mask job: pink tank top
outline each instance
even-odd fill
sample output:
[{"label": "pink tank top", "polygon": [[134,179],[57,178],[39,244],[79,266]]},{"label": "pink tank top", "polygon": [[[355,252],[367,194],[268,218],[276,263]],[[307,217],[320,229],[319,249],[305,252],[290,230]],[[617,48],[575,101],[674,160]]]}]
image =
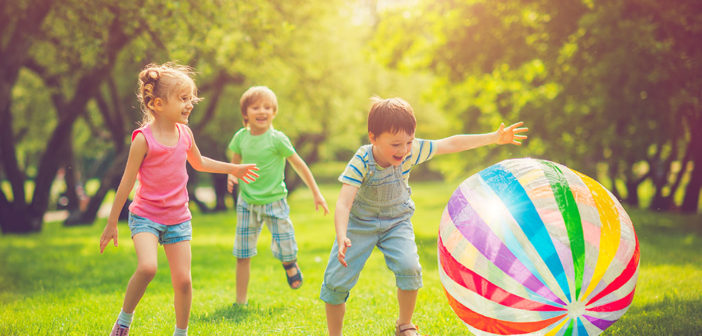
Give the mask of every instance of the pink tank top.
[{"label": "pink tank top", "polygon": [[191,215],[188,205],[189,199],[186,187],[188,176],[186,169],[187,152],[191,146],[191,139],[185,125],[177,124],[179,135],[178,143],[172,147],[163,145],[157,142],[152,133],[150,125],[145,126],[134,131],[132,135],[132,142],[140,131],[144,136],[148,146],[147,154],[143,160],[137,176],[139,183],[134,199],[129,208],[130,212],[160,224],[169,225],[179,224],[191,219]]}]

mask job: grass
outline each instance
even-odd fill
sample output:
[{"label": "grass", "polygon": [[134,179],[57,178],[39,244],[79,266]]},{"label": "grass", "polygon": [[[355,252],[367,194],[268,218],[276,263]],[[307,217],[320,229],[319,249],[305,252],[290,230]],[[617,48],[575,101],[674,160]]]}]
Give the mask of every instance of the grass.
[{"label": "grass", "polygon": [[[0,335],[106,335],[120,310],[126,284],[137,263],[127,225],[120,223],[120,247],[109,246],[103,256],[98,253],[98,240],[105,221],[100,219],[94,226],[65,228],[58,223],[48,223],[40,234],[0,236]],[[233,308],[234,294],[235,259],[231,255],[235,223],[233,211],[217,214],[194,214],[192,248],[193,300],[189,335],[325,335],[326,327],[323,302],[318,299],[320,286],[334,235],[332,215],[324,216],[314,212],[311,194],[305,188],[289,198],[300,251],[300,264],[306,278],[301,290],[293,291],[288,288],[282,268],[269,251],[270,233],[265,228],[258,245],[259,255],[253,259],[249,306]],[[616,323],[605,331],[604,335],[702,335],[702,215],[688,216],[629,210],[641,245],[641,263],[636,296],[628,312]],[[436,234],[441,213],[456,184],[445,183],[418,183],[413,190],[417,210],[413,220],[423,269],[424,288],[420,290],[414,321],[421,327],[421,331],[433,335],[469,335],[467,329],[449,308],[438,277],[436,257]],[[346,335],[392,335],[397,312],[394,278],[385,265],[381,253],[374,251],[348,301],[345,328]],[[134,335],[172,335],[175,321],[168,265],[164,253],[160,248],[158,272],[136,310],[132,331]],[[325,184],[323,191],[330,205],[335,204],[339,186]]]}]

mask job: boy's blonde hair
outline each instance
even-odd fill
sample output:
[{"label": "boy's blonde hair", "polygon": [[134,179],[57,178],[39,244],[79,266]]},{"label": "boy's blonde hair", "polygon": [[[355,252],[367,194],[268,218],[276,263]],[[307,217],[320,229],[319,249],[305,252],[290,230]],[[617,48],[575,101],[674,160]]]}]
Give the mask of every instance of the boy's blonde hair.
[{"label": "boy's blonde hair", "polygon": [[275,94],[272,90],[265,86],[253,86],[246,90],[242,95],[240,102],[240,107],[242,116],[242,120],[245,127],[247,127],[248,123],[247,108],[251,105],[265,99],[270,101],[273,105],[274,114],[277,113],[278,106],[277,99]]},{"label": "boy's blonde hair", "polygon": [[416,127],[416,119],[412,108],[408,102],[400,98],[394,98],[382,99],[378,97],[372,97],[373,104],[368,115],[368,132],[378,136],[384,132],[388,132],[393,134],[402,131],[409,135],[414,135]]},{"label": "boy's blonde hair", "polygon": [[179,89],[188,88],[192,91],[193,99],[193,104],[202,99],[197,97],[197,88],[193,79],[192,80],[193,72],[190,67],[172,62],[169,62],[159,65],[151,63],[145,66],[143,70],[139,73],[138,80],[139,87],[137,95],[143,114],[141,126],[145,125],[154,120],[153,103],[156,98],[160,98],[167,102],[172,93]]}]

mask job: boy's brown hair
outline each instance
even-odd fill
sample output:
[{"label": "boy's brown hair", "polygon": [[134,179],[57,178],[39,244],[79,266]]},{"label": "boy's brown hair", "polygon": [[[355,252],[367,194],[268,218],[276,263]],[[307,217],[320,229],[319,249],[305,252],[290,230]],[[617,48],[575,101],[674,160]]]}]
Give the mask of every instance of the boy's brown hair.
[{"label": "boy's brown hair", "polygon": [[416,119],[412,108],[408,102],[400,98],[393,98],[383,99],[376,97],[372,98],[373,103],[368,116],[368,132],[378,136],[384,132],[388,132],[393,134],[402,131],[409,135],[414,135],[416,127]]},{"label": "boy's brown hair", "polygon": [[246,90],[242,95],[240,99],[240,107],[242,116],[242,120],[245,128],[248,124],[247,107],[261,100],[265,99],[270,101],[274,106],[274,114],[277,113],[278,104],[277,99],[275,94],[272,90],[265,86],[253,86]]}]

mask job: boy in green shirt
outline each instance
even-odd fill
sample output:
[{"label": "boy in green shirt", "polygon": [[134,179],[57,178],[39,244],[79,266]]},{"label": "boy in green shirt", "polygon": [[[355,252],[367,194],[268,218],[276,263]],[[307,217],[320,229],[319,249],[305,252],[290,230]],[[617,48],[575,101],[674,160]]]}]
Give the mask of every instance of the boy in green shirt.
[{"label": "boy in green shirt", "polygon": [[[328,207],[309,168],[296,152],[287,136],[283,133],[273,128],[272,122],[277,113],[278,104],[276,96],[268,87],[256,86],[248,89],[241,97],[240,105],[245,127],[236,132],[229,144],[229,149],[233,152],[232,163],[257,163],[260,177],[256,181],[249,184],[240,184],[237,206],[237,226],[233,254],[237,258],[236,279],[236,304],[246,304],[248,283],[250,276],[250,259],[257,254],[256,244],[264,222],[272,233],[271,248],[275,257],[281,261],[285,269],[288,283],[295,290],[302,285],[302,274],[297,263],[297,249],[292,222],[289,217],[289,208],[286,201],[287,191],[284,182],[285,159],[287,159],[308,187],[312,190],[316,210],[321,206],[326,216]],[[228,175],[228,190],[232,192],[234,184],[238,183],[236,176]]]}]

